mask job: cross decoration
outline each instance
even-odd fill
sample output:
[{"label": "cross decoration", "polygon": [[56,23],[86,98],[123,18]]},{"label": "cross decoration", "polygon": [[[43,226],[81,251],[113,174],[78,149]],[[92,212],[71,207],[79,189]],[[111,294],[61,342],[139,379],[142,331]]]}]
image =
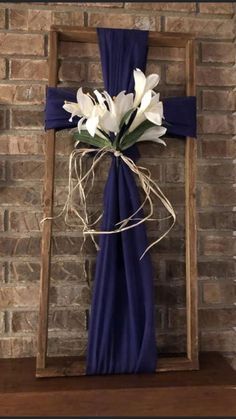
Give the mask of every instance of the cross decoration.
[{"label": "cross decoration", "polygon": [[[149,251],[140,257],[148,246],[145,224],[141,223],[134,227],[116,234],[101,234],[99,240],[99,250],[97,254],[95,276],[89,326],[89,333],[86,360],[86,375],[100,374],[141,373],[155,372],[158,358],[156,346],[154,316],[154,299],[152,269]],[[133,70],[137,68],[144,72],[147,58],[149,32],[137,30],[97,28],[105,89],[112,97],[124,90],[128,93],[134,92]],[[118,156],[113,155],[104,191],[104,211],[101,223],[101,231],[109,231],[122,220],[126,219],[140,208],[140,202],[138,190],[133,173],[129,166]],[[163,99],[164,125],[169,136],[196,137],[196,99],[194,95],[184,97],[174,97]],[[79,119],[75,117],[70,123],[68,113],[63,109],[64,101],[77,102],[76,93],[67,88],[59,88],[47,87],[45,118],[45,128],[58,130],[76,127]],[[139,154],[135,144],[123,152],[126,157],[134,162],[138,160]],[[136,217],[140,219],[144,216],[141,208]]]}]

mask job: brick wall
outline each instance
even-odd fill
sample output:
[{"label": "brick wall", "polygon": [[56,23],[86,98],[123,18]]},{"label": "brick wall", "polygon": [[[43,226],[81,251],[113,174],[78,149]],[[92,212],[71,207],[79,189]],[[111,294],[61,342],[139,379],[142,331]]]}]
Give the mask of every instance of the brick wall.
[{"label": "brick wall", "polygon": [[[71,3],[25,3],[14,4],[0,3],[0,185],[1,189],[0,236],[0,357],[31,356],[35,354],[40,263],[40,234],[42,178],[44,173],[43,126],[43,107],[47,80],[48,32],[51,24],[132,28],[177,32],[194,32],[196,36],[198,119],[198,258],[199,282],[200,349],[223,351],[234,363],[235,337],[235,286],[234,247],[233,228],[235,224],[235,192],[234,140],[235,130],[235,85],[234,10],[234,3],[83,3],[79,5]],[[156,306],[159,348],[165,352],[184,349],[185,336],[184,255],[183,187],[184,141],[170,139],[166,150],[150,145],[140,146],[142,157],[141,162],[150,168],[154,177],[167,193],[178,215],[178,222],[171,235],[151,252],[155,270]],[[91,295],[91,284],[94,270],[95,254],[93,246],[88,241],[80,253],[82,240],[80,231],[68,228],[59,218],[54,224],[50,314],[50,337],[49,352],[55,354],[72,354],[84,352],[86,344],[88,313]],[[70,86],[102,87],[102,80],[98,48],[92,44],[80,49],[75,44],[68,47],[62,43],[60,47],[60,84]],[[147,72],[157,72],[162,76],[158,90],[164,95],[184,95],[184,55],[181,49],[150,48]],[[57,137],[55,201],[56,211],[60,209],[66,195],[67,156],[71,149],[70,133],[60,132]],[[94,198],[89,204],[89,210],[99,207],[108,164],[107,160],[99,171]],[[164,226],[157,223],[148,229],[149,236],[153,238]]]}]

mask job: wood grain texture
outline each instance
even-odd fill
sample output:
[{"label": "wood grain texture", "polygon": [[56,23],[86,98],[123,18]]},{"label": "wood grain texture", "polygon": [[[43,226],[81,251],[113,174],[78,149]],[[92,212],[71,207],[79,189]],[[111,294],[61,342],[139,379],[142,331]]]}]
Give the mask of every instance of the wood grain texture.
[{"label": "wood grain texture", "polygon": [[[51,251],[52,219],[48,219],[43,224],[41,251],[41,273],[40,286],[39,309],[38,345],[37,350],[37,368],[44,368],[46,365],[48,326],[49,296],[50,279]],[[45,140],[45,174],[43,196],[43,201],[44,217],[53,217],[53,198],[54,176],[55,148],[55,130],[50,130],[46,133]],[[57,71],[58,63],[57,56],[58,36],[56,31],[50,31],[50,47],[49,70],[49,85],[52,87],[56,87],[57,83]]]},{"label": "wood grain texture", "polygon": [[[161,358],[156,370],[158,372],[190,370],[198,369],[198,334],[197,311],[196,241],[196,223],[195,194],[196,172],[196,139],[186,138],[185,167],[186,235],[186,294],[187,316],[187,356],[177,356]],[[51,377],[85,375],[85,359],[74,360],[66,365],[50,365],[46,362],[48,325],[48,308],[50,272],[51,219],[44,224],[42,243],[42,259],[40,305],[39,333],[36,377]],[[96,29],[62,26],[53,26],[50,37],[50,59],[49,86],[57,86],[58,54],[57,50],[59,41],[98,43]],[[152,46],[175,47],[184,47],[186,51],[186,83],[187,95],[195,95],[195,65],[193,36],[188,34],[181,34],[149,32],[148,44]],[[46,140],[46,165],[44,202],[45,216],[51,216],[53,207],[54,162],[55,146],[55,133],[52,129],[48,134]]]},{"label": "wood grain texture", "polygon": [[102,376],[68,377],[62,380],[58,378],[47,378],[39,380],[34,377],[34,359],[10,359],[0,360],[1,377],[0,386],[0,416],[34,415],[53,416],[114,416],[118,415],[125,416],[173,416],[232,416],[236,414],[235,394],[236,380],[236,372],[232,370],[228,363],[219,354],[209,353],[200,355],[200,370],[192,372],[176,372],[161,374],[151,374]]},{"label": "wood grain texture", "polygon": [[[197,303],[198,299],[197,292],[197,249],[196,236],[197,232],[196,219],[196,160],[197,154],[196,143],[196,139],[188,137],[186,140],[185,155],[185,209],[186,243],[186,291],[187,325],[187,356],[196,367],[198,366],[198,318]],[[195,49],[193,40],[189,40],[186,47],[186,89],[187,96],[195,96]]]}]

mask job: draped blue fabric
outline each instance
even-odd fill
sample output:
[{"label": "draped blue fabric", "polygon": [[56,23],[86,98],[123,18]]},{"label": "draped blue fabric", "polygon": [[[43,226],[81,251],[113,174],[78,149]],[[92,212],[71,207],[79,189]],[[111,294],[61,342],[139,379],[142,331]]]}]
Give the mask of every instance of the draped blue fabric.
[{"label": "draped blue fabric", "polygon": [[[97,256],[95,278],[89,330],[87,361],[87,374],[137,373],[142,372],[155,372],[157,357],[155,337],[153,287],[153,278],[150,258],[148,254],[140,261],[141,256],[148,244],[144,224],[133,229],[114,235],[102,235],[100,239],[100,250]],[[99,41],[105,89],[112,95],[116,95],[120,90],[133,91],[133,69],[137,67],[145,71],[147,48],[147,32],[126,30],[98,29]],[[102,230],[110,230],[115,228],[116,224],[136,211],[140,205],[138,190],[132,173],[125,163],[120,159],[113,157],[104,193],[104,215],[102,223]],[[143,217],[141,211],[136,217]]]},{"label": "draped blue fabric", "polygon": [[[153,284],[152,268],[149,254],[145,255],[140,262],[140,257],[148,245],[144,223],[137,227],[118,234],[100,236],[100,249],[97,256],[95,276],[89,326],[89,333],[87,357],[87,375],[102,374],[155,372],[157,357],[155,338]],[[147,39],[148,33],[144,31],[108,29],[98,29],[99,42],[105,88],[112,96],[123,90],[129,92],[133,91],[133,68],[139,68],[145,72],[147,49]],[[138,191],[133,174],[121,159],[112,157],[111,165],[104,191],[104,213],[101,228],[105,230],[110,230],[115,228],[116,223],[132,214],[140,206]],[[196,137],[196,101],[195,97],[166,98],[163,102],[164,108],[165,123],[169,134]],[[56,129],[71,128],[77,126],[78,118],[73,118],[72,122],[68,122],[68,113],[61,108],[65,100],[76,102],[76,92],[60,88],[48,88],[45,112],[45,129]],[[133,159],[137,158],[136,147],[126,151]],[[136,217],[144,216],[140,210]]]},{"label": "draped blue fabric", "polygon": [[[162,99],[165,119],[165,125],[167,129],[167,134],[170,134],[184,136],[196,137],[196,96],[187,96],[185,97],[180,97],[166,98]],[[62,107],[65,100],[73,102],[76,102],[76,91],[63,88],[56,88],[48,87],[47,90],[45,112],[45,129],[58,129],[72,128],[77,126],[78,120],[80,118],[74,117],[72,122],[69,122],[68,113]]]}]

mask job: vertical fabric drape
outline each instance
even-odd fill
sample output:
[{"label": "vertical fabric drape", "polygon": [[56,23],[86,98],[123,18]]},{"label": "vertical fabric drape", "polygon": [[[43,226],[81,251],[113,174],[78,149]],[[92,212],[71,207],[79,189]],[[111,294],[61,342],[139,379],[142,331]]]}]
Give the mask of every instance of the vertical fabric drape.
[{"label": "vertical fabric drape", "polygon": [[[150,257],[147,253],[140,262],[140,257],[147,246],[145,227],[142,223],[139,227],[117,234],[100,236],[100,249],[97,256],[91,313],[89,325],[89,333],[87,357],[87,374],[101,374],[155,372],[157,356],[155,337],[154,312],[153,277]],[[98,29],[99,42],[105,88],[111,96],[115,95],[122,90],[133,92],[133,69],[138,68],[145,72],[147,49],[147,42],[148,32],[132,30]],[[133,174],[127,166],[120,158],[113,157],[104,193],[104,214],[102,224],[102,230],[114,229],[116,223],[125,218],[137,210],[140,204],[138,190]],[[134,147],[128,153],[133,158],[137,158],[137,151]],[[140,210],[136,217],[143,216]]]}]

